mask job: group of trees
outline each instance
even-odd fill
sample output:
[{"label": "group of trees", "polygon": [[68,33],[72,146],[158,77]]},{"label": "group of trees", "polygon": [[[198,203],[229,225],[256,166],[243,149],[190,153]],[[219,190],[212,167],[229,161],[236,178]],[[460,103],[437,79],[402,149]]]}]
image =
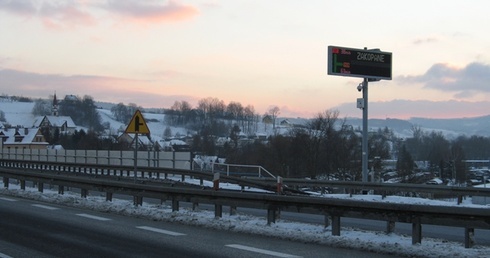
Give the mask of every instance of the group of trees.
[{"label": "group of trees", "polygon": [[[361,178],[361,137],[360,129],[355,129],[351,126],[346,125],[344,120],[339,119],[338,111],[327,110],[309,121],[304,127],[294,127],[285,135],[274,134],[269,137],[267,142],[256,141],[250,145],[238,146],[236,139],[241,127],[236,124],[228,130],[231,142],[225,144],[224,151],[214,146],[209,131],[201,130],[201,134],[196,136],[194,150],[210,154],[219,154],[226,157],[228,163],[248,164],[261,165],[279,175],[291,177],[334,178],[342,180],[357,180]],[[429,172],[446,180],[452,179],[459,183],[463,183],[468,179],[468,175],[464,159],[488,159],[490,155],[490,138],[479,136],[461,136],[452,140],[447,139],[441,132],[427,132],[415,126],[412,129],[413,136],[405,139],[398,137],[388,127],[369,134],[368,144],[369,152],[369,170],[377,171],[376,176],[380,176],[383,164],[382,160],[397,160],[395,169],[403,182],[418,182],[416,174],[421,171],[416,166],[415,161],[427,161]]]},{"label": "group of trees", "polygon": [[234,124],[237,124],[245,134],[252,134],[258,130],[258,123],[266,118],[274,118],[269,122],[273,124],[279,113],[279,108],[274,106],[262,116],[256,113],[254,106],[250,105],[244,106],[238,102],[231,102],[226,105],[223,101],[216,98],[209,97],[199,100],[197,106],[193,107],[186,101],[176,101],[165,113],[165,123],[168,125],[185,127],[196,131],[203,130],[209,130],[215,135],[226,135],[232,128]]},{"label": "group of trees", "polygon": [[[58,102],[58,114],[61,116],[68,116],[72,118],[73,122],[77,125],[81,126],[86,127],[91,131],[97,132],[101,132],[104,128],[100,115],[97,111],[97,107],[92,97],[87,95],[82,98],[72,95],[68,95],[63,99]],[[51,100],[37,99],[32,110],[32,114],[36,116],[40,116],[51,115],[53,111],[53,104]]]},{"label": "group of trees", "polygon": [[100,115],[97,111],[97,107],[92,97],[87,95],[85,95],[81,100],[78,96],[68,95],[59,103],[59,114],[62,116],[70,116],[75,124],[86,127],[91,131],[97,132],[101,132],[104,128],[102,124]]},{"label": "group of trees", "polygon": [[136,110],[140,110],[142,112],[144,111],[142,107],[140,107],[133,103],[129,103],[127,106],[122,103],[118,103],[118,104],[112,107],[111,111],[116,121],[118,121],[124,124],[128,124]]},{"label": "group of trees", "polygon": [[413,127],[413,137],[406,139],[404,146],[407,152],[412,156],[413,160],[420,160],[429,162],[429,170],[440,176],[442,179],[453,179],[460,184],[467,180],[467,175],[466,166],[463,161],[467,159],[488,159],[490,156],[490,138],[486,137],[476,136],[466,137],[468,136],[460,136],[452,140],[447,139],[441,132],[424,132],[420,127]]},{"label": "group of trees", "polygon": [[[340,120],[338,111],[328,110],[319,114],[304,127],[291,128],[288,135],[271,135],[267,143],[257,141],[252,144],[237,148],[231,145],[227,146],[227,162],[234,163],[259,164],[279,175],[288,177],[335,178],[343,180],[356,180],[360,178],[361,164],[361,143],[360,136],[354,128],[345,124],[345,120]],[[370,138],[370,153],[383,159],[390,158],[389,145],[389,137],[393,135],[380,133]]]}]

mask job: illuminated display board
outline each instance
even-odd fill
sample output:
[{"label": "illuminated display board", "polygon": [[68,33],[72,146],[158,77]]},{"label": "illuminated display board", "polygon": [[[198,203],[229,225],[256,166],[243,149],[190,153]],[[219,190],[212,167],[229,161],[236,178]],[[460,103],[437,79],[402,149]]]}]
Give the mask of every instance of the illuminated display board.
[{"label": "illuminated display board", "polygon": [[392,53],[386,52],[382,52],[378,50],[372,50],[356,49],[333,46],[328,46],[328,54],[327,73],[330,75],[335,75],[367,78],[392,80]]}]

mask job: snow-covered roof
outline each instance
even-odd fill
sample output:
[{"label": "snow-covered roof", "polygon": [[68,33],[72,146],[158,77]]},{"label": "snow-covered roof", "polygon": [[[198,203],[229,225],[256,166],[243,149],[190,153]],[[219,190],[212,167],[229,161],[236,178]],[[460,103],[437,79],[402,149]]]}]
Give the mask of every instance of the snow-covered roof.
[{"label": "snow-covered roof", "polygon": [[[40,141],[35,141],[36,135],[39,135],[39,129],[37,128],[18,128],[20,129],[10,128],[12,129],[4,130],[0,131],[0,137],[5,138],[6,138],[5,142],[3,143],[8,144],[30,144],[35,143]],[[21,140],[16,142],[16,138]],[[46,142],[40,142],[41,143],[46,144]]]},{"label": "snow-covered roof", "polygon": [[52,126],[56,126],[57,127],[61,126],[66,123],[66,126],[69,128],[75,128],[76,126],[76,124],[75,124],[70,116],[40,116],[35,118],[34,125],[36,127],[40,127],[44,119],[47,119]]}]

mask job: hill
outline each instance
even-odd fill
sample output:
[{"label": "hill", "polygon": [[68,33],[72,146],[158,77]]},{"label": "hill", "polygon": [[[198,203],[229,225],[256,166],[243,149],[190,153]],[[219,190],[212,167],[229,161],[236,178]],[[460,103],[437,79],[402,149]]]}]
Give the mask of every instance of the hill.
[{"label": "hill", "polygon": [[[368,125],[371,131],[387,127],[391,129],[400,137],[410,137],[412,134],[412,128],[415,126],[428,131],[440,131],[449,138],[454,138],[460,135],[476,135],[490,137],[490,116],[481,116],[483,117],[444,119],[418,118],[412,118],[408,120],[396,119],[389,118],[385,119],[369,119]],[[0,110],[5,113],[6,123],[13,126],[32,127],[35,118],[31,112],[34,106],[33,102],[0,101]],[[144,112],[143,114],[153,137],[163,137],[164,130],[168,127],[164,123],[164,114],[152,112]],[[111,132],[116,132],[125,129],[127,125],[125,125],[115,120],[110,109],[115,104],[107,103],[97,103],[99,113],[103,123],[109,123]],[[356,128],[362,128],[362,119],[358,118],[346,118],[346,123]],[[176,127],[169,127],[173,134],[188,135],[187,129]],[[296,119],[288,118],[293,123],[304,123],[308,119]],[[280,118],[276,121],[281,121],[286,118]],[[258,126],[262,130],[264,126]]]}]

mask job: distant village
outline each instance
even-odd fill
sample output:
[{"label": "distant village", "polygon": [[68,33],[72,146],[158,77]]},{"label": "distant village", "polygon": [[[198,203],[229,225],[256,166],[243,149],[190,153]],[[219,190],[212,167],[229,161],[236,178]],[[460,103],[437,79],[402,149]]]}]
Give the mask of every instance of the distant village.
[{"label": "distant village", "polygon": [[[89,131],[85,127],[77,125],[74,121],[71,116],[61,116],[59,110],[59,101],[55,93],[52,100],[51,111],[50,115],[35,116],[32,122],[32,126],[11,125],[7,123],[3,124],[0,129],[1,147],[7,149],[63,149],[64,147],[60,144],[53,144],[49,143],[48,138],[52,138],[54,134],[61,136],[72,136],[82,130]],[[139,139],[139,147],[152,149],[159,148],[159,143],[151,141],[149,135],[142,135]],[[109,140],[119,141],[128,144],[130,148],[135,134],[130,134],[120,131],[117,136],[104,136],[115,138]],[[2,95],[2,101],[19,101],[15,99],[13,100]],[[72,96],[65,97],[75,99],[78,97]]]},{"label": "distant village", "polygon": [[[59,100],[55,93],[51,101],[50,114],[37,116],[32,120],[32,126],[11,125],[5,122],[0,128],[0,133],[2,148],[11,149],[62,149],[64,148],[61,144],[49,143],[54,134],[69,136],[83,130],[88,131],[86,127],[78,125],[75,123],[71,116],[60,115]],[[162,135],[141,134],[138,138],[138,148],[145,150],[182,151],[190,151],[190,146],[193,142],[193,135],[173,135],[167,127]],[[228,135],[219,136],[215,135],[211,136],[213,144],[216,148],[222,148],[227,144],[233,144],[237,146],[243,146],[258,141],[265,143],[268,139],[268,134],[264,132],[255,132],[247,134],[237,128],[233,139]],[[107,129],[106,132],[97,134],[101,138],[106,138],[125,145],[127,149],[134,148],[135,134],[125,132],[123,126],[116,132]],[[284,119],[279,122],[275,132],[283,131],[294,126],[288,119]],[[19,97],[0,96],[1,101],[10,102],[14,101],[25,102],[29,102],[32,100]],[[267,116],[263,118],[265,124],[270,124],[273,122],[271,117]],[[65,99],[76,101],[78,97],[69,94]],[[112,111],[117,115],[117,111],[121,104],[117,104]],[[166,122],[169,123],[173,113],[171,111]],[[126,114],[126,121],[128,112],[127,107],[123,107]],[[259,120],[258,116],[254,114],[254,119]],[[138,108],[133,105],[135,111]]]}]

